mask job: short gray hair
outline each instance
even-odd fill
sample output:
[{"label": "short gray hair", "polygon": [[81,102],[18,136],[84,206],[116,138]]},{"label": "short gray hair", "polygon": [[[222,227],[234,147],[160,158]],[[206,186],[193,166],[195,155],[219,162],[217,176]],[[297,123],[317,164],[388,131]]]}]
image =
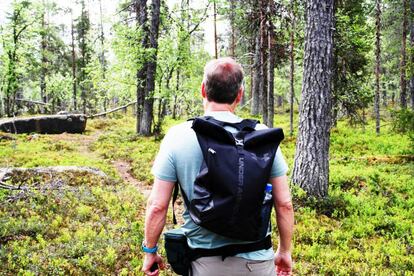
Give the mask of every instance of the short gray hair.
[{"label": "short gray hair", "polygon": [[233,59],[229,57],[214,59],[207,63],[204,69],[204,78],[203,82],[205,86],[205,89],[208,102],[209,101],[220,103],[225,103],[230,104],[234,102],[241,87],[243,83],[243,70],[240,64]]}]

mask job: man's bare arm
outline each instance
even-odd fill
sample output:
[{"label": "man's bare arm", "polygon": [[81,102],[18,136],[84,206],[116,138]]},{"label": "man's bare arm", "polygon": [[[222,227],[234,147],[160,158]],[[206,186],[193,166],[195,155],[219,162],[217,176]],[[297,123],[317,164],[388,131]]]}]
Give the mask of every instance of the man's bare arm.
[{"label": "man's bare arm", "polygon": [[294,214],[290,191],[287,179],[287,176],[281,176],[270,179],[273,187],[273,194],[274,204],[276,212],[276,219],[280,237],[279,246],[279,252],[291,252],[291,244],[293,232],[294,222]]},{"label": "man's bare arm", "polygon": [[[145,236],[145,242],[147,247],[152,248],[156,246],[162,231],[165,225],[168,206],[174,186],[173,182],[166,181],[155,179],[153,187],[147,203],[147,206],[145,220],[145,228],[144,232]],[[159,269],[151,273],[151,266],[155,263],[157,263],[159,268],[164,269],[164,264],[160,255],[146,252],[142,269],[146,275],[156,276],[159,275]]]},{"label": "man's bare arm", "polygon": [[165,181],[157,179],[155,179],[153,187],[150,195],[148,199],[147,204],[145,220],[145,239],[147,247],[154,247],[157,243],[163,229],[165,225],[168,208],[169,203],[174,186],[174,182]]}]

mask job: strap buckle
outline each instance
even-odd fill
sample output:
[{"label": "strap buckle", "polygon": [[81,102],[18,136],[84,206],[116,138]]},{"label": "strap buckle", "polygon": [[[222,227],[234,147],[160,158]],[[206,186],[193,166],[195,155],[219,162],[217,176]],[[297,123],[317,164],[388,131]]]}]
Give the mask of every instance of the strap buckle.
[{"label": "strap buckle", "polygon": [[244,144],[243,139],[241,139],[235,138],[235,142],[236,146],[243,146]]}]

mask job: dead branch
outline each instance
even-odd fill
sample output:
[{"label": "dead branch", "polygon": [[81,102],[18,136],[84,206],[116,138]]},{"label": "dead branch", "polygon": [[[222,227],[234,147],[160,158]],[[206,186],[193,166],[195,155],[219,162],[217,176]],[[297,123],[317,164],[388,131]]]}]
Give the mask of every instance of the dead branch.
[{"label": "dead branch", "polygon": [[108,111],[92,115],[89,115],[88,118],[93,118],[105,116],[108,114],[124,109],[128,107],[137,103],[137,101],[133,101],[135,102],[131,102],[127,104],[116,108]]},{"label": "dead branch", "polygon": [[31,100],[25,99],[14,99],[17,101],[29,103],[41,105],[47,106],[45,105],[50,105],[50,103],[46,103],[38,101]]}]

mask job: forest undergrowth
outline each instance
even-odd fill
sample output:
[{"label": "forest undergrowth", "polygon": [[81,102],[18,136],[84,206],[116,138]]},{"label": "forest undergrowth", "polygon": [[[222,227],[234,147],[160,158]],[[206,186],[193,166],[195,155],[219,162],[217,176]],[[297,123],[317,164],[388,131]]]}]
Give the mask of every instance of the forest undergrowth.
[{"label": "forest undergrowth", "polygon": [[[140,137],[135,134],[135,119],[131,116],[116,115],[112,118],[91,120],[84,135],[70,134],[54,135],[10,135],[12,139],[0,139],[0,167],[31,167],[64,165],[87,166],[100,169],[110,177],[105,181],[96,177],[81,175],[59,177],[62,183],[59,189],[29,189],[39,185],[47,185],[42,179],[30,178],[8,180],[10,185],[17,181],[29,187],[28,196],[20,198],[13,197],[18,191],[0,189],[0,275],[13,275],[72,274],[76,275],[97,274],[141,275],[140,268],[142,261],[140,248],[143,232],[143,216],[145,199],[135,186],[123,180],[113,163],[120,160],[130,163],[130,174],[144,185],[150,187],[152,180],[150,169],[161,139]],[[295,208],[294,261],[294,274],[299,275],[414,275],[414,148],[408,135],[395,133],[387,121],[380,137],[375,135],[374,121],[369,121],[365,128],[350,126],[346,121],[340,121],[331,134],[331,157],[329,197],[323,201],[308,199],[302,190],[292,187]],[[289,116],[280,114],[275,116],[275,125],[284,128],[286,137],[281,146],[290,168],[292,169],[296,138],[288,136]],[[179,122],[167,118],[165,129]],[[172,275],[169,270],[163,275]],[[277,246],[276,234],[273,240]]]}]

